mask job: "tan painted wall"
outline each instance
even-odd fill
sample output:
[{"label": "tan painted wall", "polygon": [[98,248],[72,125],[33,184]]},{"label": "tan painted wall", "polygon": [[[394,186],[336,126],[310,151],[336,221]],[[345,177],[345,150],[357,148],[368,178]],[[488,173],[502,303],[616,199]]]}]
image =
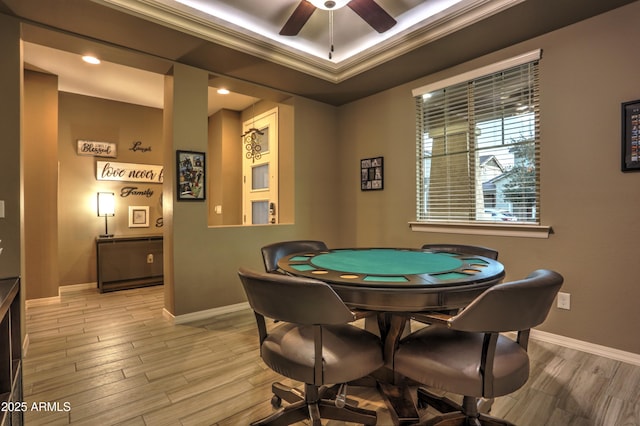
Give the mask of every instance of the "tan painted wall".
[{"label": "tan painted wall", "polygon": [[24,120],[23,143],[24,181],[24,273],[26,293],[26,299],[32,299],[58,296],[58,154],[58,76],[29,71],[25,71],[24,82]]},{"label": "tan painted wall", "polygon": [[[637,76],[640,59],[634,52],[633,41],[639,38],[640,1],[615,11],[477,59],[448,70],[338,108],[296,97],[287,102],[292,108],[295,174],[295,225],[208,228],[206,204],[173,205],[173,175],[170,169],[164,176],[171,184],[163,185],[165,230],[165,273],[171,276],[172,286],[167,286],[165,307],[177,316],[245,301],[235,272],[240,265],[262,269],[259,248],[268,242],[297,238],[323,238],[330,246],[418,246],[425,242],[462,242],[496,247],[508,271],[508,279],[516,279],[539,267],[555,268],[567,278],[563,290],[572,293],[572,311],[553,310],[542,330],[640,354],[640,341],[634,338],[640,314],[636,307],[640,292],[633,266],[637,263],[634,245],[640,234],[637,216],[640,200],[637,182],[640,173],[620,173],[620,103],[640,98]],[[413,233],[406,224],[415,219],[415,118],[412,88],[537,48],[545,50],[541,64],[542,144],[542,222],[555,230],[548,240]],[[196,116],[203,119],[193,136],[189,115],[192,89],[167,80],[167,88],[183,95],[163,111],[167,118],[179,107],[181,116],[174,121],[164,120],[164,134],[181,135],[179,143],[163,146],[165,165],[174,165],[175,148],[206,149],[206,102],[197,102]],[[68,239],[60,248],[90,240],[102,230],[103,222],[94,213],[95,188],[90,188],[84,197],[64,201],[59,204],[74,207],[74,215],[85,224],[69,224],[60,232]],[[3,134],[0,174],[4,177],[20,173],[14,159],[19,155],[14,141],[19,139],[15,102],[3,100],[0,123],[10,134]],[[359,191],[359,159],[381,155],[385,157],[385,190],[372,192]],[[73,259],[85,272],[69,279],[75,283],[96,272],[90,265],[93,248],[92,242],[81,249],[84,254]],[[3,93],[16,93],[16,72],[3,61],[0,70]],[[98,140],[120,135],[113,128],[94,123],[87,127]],[[16,186],[0,178],[0,197],[19,202]],[[0,230],[3,240],[18,227],[14,218],[0,221]],[[7,25],[0,25],[0,42],[7,44],[15,55],[15,35],[6,36]],[[15,260],[4,256],[0,257],[0,272],[14,270]],[[200,85],[206,85],[206,75],[200,70],[193,70]],[[73,140],[70,129],[61,129],[60,134],[68,135],[65,150]],[[76,240],[73,236],[80,226],[90,230]],[[116,116],[124,110],[118,108],[108,114]],[[191,72],[180,78],[190,82]],[[19,248],[19,244],[12,240],[9,246]],[[77,185],[83,178],[70,179]],[[115,222],[116,233],[123,226]],[[167,235],[167,223],[174,229]],[[9,213],[17,212],[12,204]]]},{"label": "tan painted wall", "polygon": [[[162,234],[162,228],[156,226],[156,221],[162,217],[161,197],[162,184],[101,181],[96,180],[96,161],[163,165],[162,140],[162,110],[61,92],[59,98],[59,133],[58,156],[60,164],[59,197],[59,218],[58,225],[60,286],[96,282],[95,238],[104,232],[104,218],[96,216],[97,191],[114,192],[116,197],[116,216],[108,218],[108,231],[117,235],[137,235]],[[77,154],[77,139],[117,143],[117,158],[101,158]],[[128,228],[128,206],[149,206],[150,228]],[[136,187],[138,191],[153,194],[123,196],[123,191],[128,187]],[[135,141],[142,141],[141,147],[152,148],[147,152],[131,150]]]},{"label": "tan painted wall", "polygon": [[[426,242],[447,242],[485,245],[498,249],[510,279],[520,278],[537,268],[553,268],[566,276],[563,291],[571,293],[571,311],[553,309],[542,329],[551,333],[640,354],[637,326],[640,322],[640,312],[637,308],[640,292],[636,270],[640,224],[637,213],[640,209],[640,174],[620,172],[620,103],[640,98],[638,79],[640,61],[634,41],[640,39],[640,1],[620,9],[469,62],[340,108],[341,171],[346,183],[340,192],[341,243],[362,246],[376,245],[417,247]],[[415,219],[415,112],[410,89],[538,48],[544,49],[541,64],[541,223],[553,227],[554,233],[547,239],[469,236],[412,232],[406,223]],[[360,192],[357,185],[359,158],[384,155],[385,179],[383,191]]]},{"label": "tan painted wall", "polygon": [[0,277],[15,277],[21,274],[21,179],[20,145],[21,139],[21,111],[22,69],[20,31],[19,22],[5,15],[0,15],[0,51],[2,55],[0,62],[0,199],[5,202],[5,218],[0,218],[0,246],[4,249],[0,257]]},{"label": "tan painted wall", "polygon": [[[210,175],[208,197],[208,204],[209,226],[238,225],[242,223],[242,145],[239,138],[242,133],[242,125],[239,112],[228,110],[221,110],[209,118],[209,171]],[[222,213],[218,214],[214,210],[217,205],[222,206]]]},{"label": "tan painted wall", "polygon": [[[324,239],[329,245],[338,239],[338,212],[335,208],[334,191],[340,181],[339,176],[331,171],[335,161],[337,149],[336,108],[299,98],[283,102],[293,123],[295,178],[290,180],[295,181],[295,224],[284,225],[208,227],[206,203],[177,202],[167,197],[174,189],[165,184],[165,212],[171,209],[171,224],[165,221],[165,262],[168,255],[173,256],[170,283],[165,282],[166,307],[173,315],[182,315],[246,301],[237,276],[237,269],[241,266],[263,269],[259,247],[275,241],[299,238]],[[165,113],[171,123],[165,123],[167,130],[167,150],[184,149],[205,150],[207,145],[206,98],[201,99],[206,83],[205,72],[177,65],[168,85],[170,93],[165,93],[167,101]],[[167,248],[167,241],[172,241],[173,247]]]}]

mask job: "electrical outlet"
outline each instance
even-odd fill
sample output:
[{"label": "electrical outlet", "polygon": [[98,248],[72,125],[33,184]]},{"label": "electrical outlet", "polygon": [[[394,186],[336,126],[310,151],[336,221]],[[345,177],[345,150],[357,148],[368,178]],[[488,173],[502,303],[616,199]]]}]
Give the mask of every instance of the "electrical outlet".
[{"label": "electrical outlet", "polygon": [[154,255],[152,254],[148,254],[147,257],[147,263],[152,264],[150,263],[154,263]]},{"label": "electrical outlet", "polygon": [[559,309],[570,310],[570,295],[569,293],[559,292],[557,295],[557,306]]}]

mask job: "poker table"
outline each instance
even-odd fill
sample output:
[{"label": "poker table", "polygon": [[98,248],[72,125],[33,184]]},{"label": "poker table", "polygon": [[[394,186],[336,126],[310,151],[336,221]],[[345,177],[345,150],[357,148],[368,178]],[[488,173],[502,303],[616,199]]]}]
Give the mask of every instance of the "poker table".
[{"label": "poker table", "polygon": [[291,275],[317,279],[329,283],[347,305],[353,308],[392,312],[413,312],[440,309],[457,309],[465,306],[483,291],[502,280],[505,274],[503,265],[496,260],[471,254],[399,248],[363,248],[359,249],[338,249],[317,252],[297,253],[281,258],[278,263],[279,268]]},{"label": "poker table", "polygon": [[383,341],[385,358],[388,364],[373,375],[390,410],[395,425],[414,424],[419,418],[408,387],[404,381],[397,383],[391,362],[398,340],[409,331],[411,312],[457,309],[464,307],[485,290],[501,281],[505,274],[503,265],[498,261],[478,255],[431,250],[392,248],[358,248],[296,253],[281,258],[278,262],[279,269],[290,275],[317,279],[328,283],[350,308],[376,311],[376,316],[365,319],[365,328],[380,335]]}]

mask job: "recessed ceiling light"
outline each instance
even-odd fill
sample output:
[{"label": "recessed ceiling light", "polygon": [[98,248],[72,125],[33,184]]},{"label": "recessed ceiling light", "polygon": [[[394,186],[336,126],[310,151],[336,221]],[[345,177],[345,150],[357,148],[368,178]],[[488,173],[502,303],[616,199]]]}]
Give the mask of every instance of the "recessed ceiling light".
[{"label": "recessed ceiling light", "polygon": [[97,58],[93,56],[87,55],[86,55],[82,57],[83,61],[90,64],[100,64],[101,61]]},{"label": "recessed ceiling light", "polygon": [[217,90],[217,93],[222,95],[226,95],[230,93],[229,89],[221,88]]}]

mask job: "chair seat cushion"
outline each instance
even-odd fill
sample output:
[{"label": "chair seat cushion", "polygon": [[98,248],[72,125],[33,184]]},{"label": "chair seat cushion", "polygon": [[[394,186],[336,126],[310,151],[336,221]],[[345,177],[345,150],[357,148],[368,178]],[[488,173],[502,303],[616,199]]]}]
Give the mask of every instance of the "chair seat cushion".
[{"label": "chair seat cushion", "polygon": [[383,365],[382,345],[378,336],[351,325],[343,325],[323,326],[323,349],[324,379],[322,383],[314,383],[314,331],[312,326],[301,326],[290,324],[282,324],[271,332],[262,344],[261,349],[261,355],[266,364],[273,370],[286,377],[306,383],[318,385],[342,383],[364,377]]},{"label": "chair seat cushion", "polygon": [[449,391],[461,395],[490,398],[507,394],[516,390],[526,383],[529,375],[529,362],[527,353],[521,346],[507,337],[500,335],[497,343],[493,374],[494,374],[493,390],[489,389],[483,390],[483,382],[480,370],[481,357],[484,334],[454,331],[440,326],[429,326],[413,333],[401,340],[394,358],[394,368],[396,372],[425,385]]}]

